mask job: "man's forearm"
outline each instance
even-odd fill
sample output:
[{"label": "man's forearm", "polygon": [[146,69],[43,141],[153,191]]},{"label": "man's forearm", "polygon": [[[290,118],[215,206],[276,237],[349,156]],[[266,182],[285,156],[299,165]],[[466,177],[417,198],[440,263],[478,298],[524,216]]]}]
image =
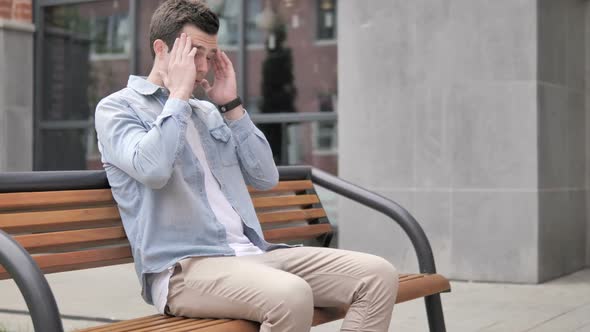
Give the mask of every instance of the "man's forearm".
[{"label": "man's forearm", "polygon": [[259,189],[268,189],[274,187],[278,181],[278,173],[269,144],[262,132],[257,128],[251,120],[248,114],[245,111],[238,120],[231,121],[227,121],[236,141],[238,156],[241,162],[242,168],[242,172],[247,183]]}]

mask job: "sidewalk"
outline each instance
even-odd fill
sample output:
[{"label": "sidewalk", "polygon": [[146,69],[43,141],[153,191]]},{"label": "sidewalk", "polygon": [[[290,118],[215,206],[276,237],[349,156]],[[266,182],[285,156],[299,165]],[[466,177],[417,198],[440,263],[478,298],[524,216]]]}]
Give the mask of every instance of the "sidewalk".
[{"label": "sidewalk", "polygon": [[[451,332],[494,331],[510,332],[525,331],[546,332],[590,331],[590,268],[542,285],[524,285],[452,282],[453,293],[443,294],[443,303],[447,324],[447,330]],[[48,275],[48,279],[55,294],[61,313],[68,318],[63,320],[66,331],[72,331],[78,328],[96,325],[108,319],[127,319],[155,313],[154,309],[143,302],[139,294],[139,287],[132,264],[97,269]],[[28,316],[22,314],[26,307],[13,281],[0,281],[0,331],[33,332]],[[428,330],[423,301],[414,301],[396,306],[390,331],[419,332]],[[325,332],[338,331],[340,321],[312,329],[313,332]]]}]

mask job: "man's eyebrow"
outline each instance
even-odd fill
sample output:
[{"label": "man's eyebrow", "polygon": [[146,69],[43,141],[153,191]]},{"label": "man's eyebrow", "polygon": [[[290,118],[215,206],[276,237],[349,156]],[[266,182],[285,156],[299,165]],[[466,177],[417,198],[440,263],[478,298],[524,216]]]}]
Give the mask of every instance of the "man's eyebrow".
[{"label": "man's eyebrow", "polygon": [[[197,50],[202,51],[206,51],[206,48],[203,46],[199,44],[195,45],[192,46],[197,48]],[[210,53],[217,53],[218,50],[215,48],[210,50]]]}]

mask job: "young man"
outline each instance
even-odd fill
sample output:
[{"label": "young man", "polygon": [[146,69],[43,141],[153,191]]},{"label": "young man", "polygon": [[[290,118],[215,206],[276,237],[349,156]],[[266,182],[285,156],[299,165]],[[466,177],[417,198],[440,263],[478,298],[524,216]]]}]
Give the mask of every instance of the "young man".
[{"label": "young man", "polygon": [[[154,61],[152,70],[147,78],[131,76],[127,87],[103,99],[97,107],[95,120],[102,160],[132,248],[136,269],[142,284],[142,296],[161,313],[192,317],[237,318],[261,322],[261,331],[286,332],[310,331],[314,307],[350,306],[341,331],[387,331],[398,287],[398,273],[386,260],[372,255],[328,248],[300,247],[272,244],[265,241],[247,190],[247,183],[259,189],[269,189],[277,184],[278,174],[267,140],[252,122],[237,96],[235,72],[227,55],[217,47],[218,17],[202,3],[194,0],[167,0],[153,14],[150,29],[150,39]],[[196,85],[201,86],[214,104],[190,97]],[[211,84],[204,78],[211,68],[216,80]]]}]

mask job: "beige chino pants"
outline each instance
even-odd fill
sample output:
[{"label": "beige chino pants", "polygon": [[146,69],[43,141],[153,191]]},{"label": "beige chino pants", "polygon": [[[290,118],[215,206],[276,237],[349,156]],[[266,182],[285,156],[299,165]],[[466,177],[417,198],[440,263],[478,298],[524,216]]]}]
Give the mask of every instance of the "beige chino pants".
[{"label": "beige chino pants", "polygon": [[398,287],[398,274],[395,268],[384,259],[373,255],[337,249],[310,247],[298,247],[287,249],[280,249],[254,256],[230,257],[203,257],[189,258],[179,262],[170,281],[167,310],[170,315],[200,318],[223,318],[244,319],[261,322],[260,332],[297,332],[310,331],[314,307],[336,307],[350,305],[340,331],[387,331],[390,321]]}]

